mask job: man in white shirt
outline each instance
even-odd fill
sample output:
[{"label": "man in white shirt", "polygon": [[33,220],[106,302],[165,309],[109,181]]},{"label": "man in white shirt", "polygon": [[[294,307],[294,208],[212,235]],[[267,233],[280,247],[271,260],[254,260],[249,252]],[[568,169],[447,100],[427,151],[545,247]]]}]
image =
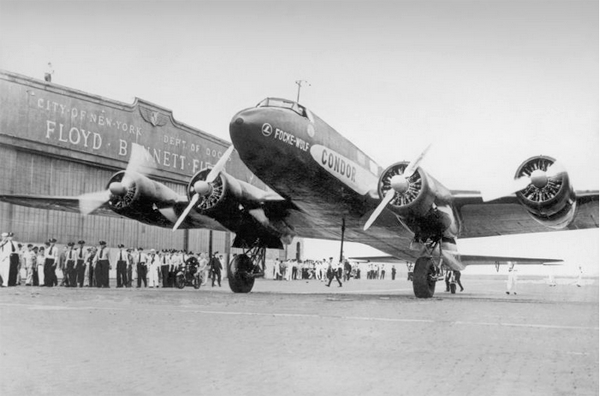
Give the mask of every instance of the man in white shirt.
[{"label": "man in white shirt", "polygon": [[0,243],[0,277],[2,282],[1,287],[7,287],[8,283],[10,267],[10,255],[12,252],[11,246],[8,239],[8,234],[9,233],[5,232],[0,235],[2,239]]},{"label": "man in white shirt", "polygon": [[137,288],[141,288],[141,284],[143,281],[144,287],[147,287],[147,275],[148,271],[147,260],[147,256],[143,252],[143,248],[139,247],[138,252],[133,255],[135,266],[136,264],[137,278]]},{"label": "man in white shirt", "polygon": [[87,254],[84,249],[85,241],[79,239],[78,243],[79,247],[75,251],[76,260],[75,273],[75,282],[74,287],[78,285],[79,287],[83,287],[86,269],[86,265],[85,265]]},{"label": "man in white shirt", "polygon": [[77,253],[74,249],[74,242],[68,242],[68,248],[66,253],[65,262],[65,269],[62,277],[68,278],[66,283],[68,287],[76,287],[76,274],[75,269],[76,265]]},{"label": "man in white shirt", "polygon": [[98,250],[94,258],[96,282],[96,286],[100,288],[109,288],[109,271],[111,268],[108,254],[108,250],[106,247],[106,241],[100,241]]}]

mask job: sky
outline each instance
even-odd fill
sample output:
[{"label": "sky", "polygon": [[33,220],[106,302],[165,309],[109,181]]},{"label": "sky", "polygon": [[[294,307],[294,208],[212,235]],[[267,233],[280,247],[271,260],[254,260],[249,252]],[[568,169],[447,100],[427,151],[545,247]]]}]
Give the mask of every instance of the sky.
[{"label": "sky", "polygon": [[[114,1],[0,0],[0,69],[42,79],[48,61],[56,69],[52,82],[131,104],[136,96],[172,110],[177,120],[229,141],[228,124],[235,112],[255,105],[267,96],[297,99],[299,79],[306,81],[300,91],[300,101],[384,167],[398,161],[412,159],[430,144],[434,144],[421,166],[451,189],[485,190],[511,179],[518,166],[530,156],[545,154],[559,159],[569,171],[575,190],[599,189],[598,1],[473,0],[469,1],[285,1],[269,2],[243,1]],[[509,246],[539,255],[564,245],[564,255],[586,263],[590,271],[598,272],[598,231],[549,236],[545,235],[511,240]],[[307,243],[313,250],[328,249],[329,244]],[[490,246],[507,246],[502,242],[490,242]]]}]

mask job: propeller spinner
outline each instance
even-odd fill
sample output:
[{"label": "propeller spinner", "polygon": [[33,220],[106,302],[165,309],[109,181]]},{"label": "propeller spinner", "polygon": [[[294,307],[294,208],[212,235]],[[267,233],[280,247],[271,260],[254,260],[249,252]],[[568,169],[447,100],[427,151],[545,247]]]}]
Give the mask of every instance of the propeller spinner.
[{"label": "propeller spinner", "polygon": [[390,180],[390,188],[385,195],[380,203],[365,224],[363,229],[367,230],[379,216],[383,210],[392,200],[396,194],[402,195],[408,191],[410,187],[410,179],[416,171],[431,146],[430,143],[416,159],[410,162],[401,174],[394,175]]},{"label": "propeller spinner", "polygon": [[173,228],[175,232],[183,222],[186,219],[193,207],[197,205],[201,198],[210,196],[213,190],[213,183],[224,168],[234,149],[233,145],[228,148],[208,174],[205,180],[199,180],[195,182],[192,188],[195,192],[191,197],[190,202],[178,219]]},{"label": "propeller spinner", "polygon": [[540,157],[540,159],[528,164],[525,168],[521,169],[517,175],[515,180],[497,190],[488,191],[482,192],[482,198],[484,202],[492,201],[499,198],[513,194],[520,191],[523,191],[531,187],[537,195],[543,196],[545,190],[552,190],[558,186],[560,189],[560,180],[566,171],[564,166],[550,158]]},{"label": "propeller spinner", "polygon": [[110,200],[111,196],[121,197],[125,197],[130,187],[135,184],[134,179],[132,175],[138,173],[138,174],[147,175],[156,167],[156,163],[149,157],[145,151],[144,147],[134,142],[131,147],[131,155],[123,177],[120,181],[112,181],[106,190],[83,194],[78,197],[80,213],[85,216],[91,213]]}]

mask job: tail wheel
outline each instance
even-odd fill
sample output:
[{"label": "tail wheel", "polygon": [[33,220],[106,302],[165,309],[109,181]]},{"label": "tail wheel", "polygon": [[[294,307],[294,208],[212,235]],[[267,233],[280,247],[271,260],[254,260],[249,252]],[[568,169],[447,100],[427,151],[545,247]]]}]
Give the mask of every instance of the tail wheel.
[{"label": "tail wheel", "polygon": [[185,287],[185,276],[181,274],[179,275],[177,275],[175,280],[175,284],[177,288],[182,289]]},{"label": "tail wheel", "polygon": [[436,270],[432,257],[421,257],[415,262],[413,277],[413,287],[414,293],[417,298],[430,298],[434,296],[436,281]]},{"label": "tail wheel", "polygon": [[450,286],[450,290],[451,294],[455,294],[456,292],[456,285],[455,283],[451,283]]},{"label": "tail wheel", "polygon": [[231,261],[228,266],[228,280],[231,290],[235,293],[249,293],[253,287],[255,278],[250,275],[253,268],[252,260],[246,254],[237,254]]}]

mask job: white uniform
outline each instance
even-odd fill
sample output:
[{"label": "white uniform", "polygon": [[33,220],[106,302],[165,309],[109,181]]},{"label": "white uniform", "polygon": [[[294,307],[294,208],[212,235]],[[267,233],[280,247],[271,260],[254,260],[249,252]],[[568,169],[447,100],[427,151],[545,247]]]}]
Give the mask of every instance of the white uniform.
[{"label": "white uniform", "polygon": [[507,282],[507,289],[506,294],[510,294],[512,291],[514,295],[515,293],[516,295],[517,281],[517,274],[516,263],[512,262],[508,262],[509,268],[509,270]]},{"label": "white uniform", "polygon": [[23,260],[26,272],[26,280],[25,285],[33,285],[33,274],[34,268],[37,264],[36,255],[31,248],[23,253]]},{"label": "white uniform", "polygon": [[150,254],[147,258],[147,265],[148,271],[147,275],[148,279],[148,287],[159,287],[158,273],[161,263],[160,258],[155,254]]},{"label": "white uniform", "polygon": [[36,261],[38,276],[38,282],[39,286],[43,286],[44,284],[44,266],[45,258],[44,254],[40,252],[40,253],[37,254]]},{"label": "white uniform", "polygon": [[5,236],[0,244],[0,276],[2,279],[2,286],[5,287],[8,285],[8,281],[10,268],[10,255],[12,252],[12,247],[8,240],[7,240]]}]

